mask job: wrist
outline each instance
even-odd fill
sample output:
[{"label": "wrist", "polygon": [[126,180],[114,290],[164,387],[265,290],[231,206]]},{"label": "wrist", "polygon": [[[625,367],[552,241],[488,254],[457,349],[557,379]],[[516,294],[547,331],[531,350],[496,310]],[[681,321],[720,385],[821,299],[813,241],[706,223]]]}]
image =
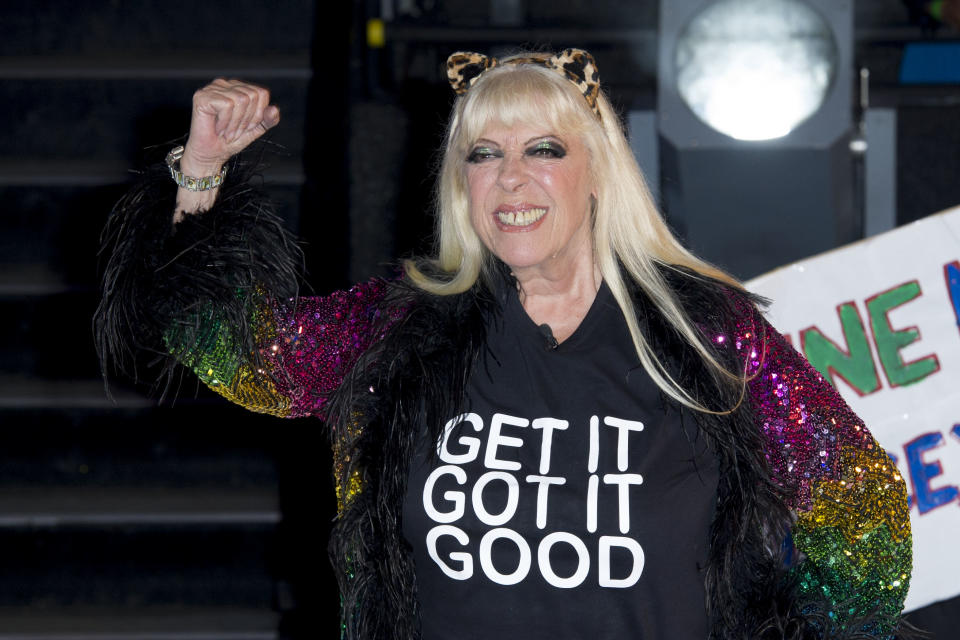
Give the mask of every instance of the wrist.
[{"label": "wrist", "polygon": [[217,158],[205,157],[197,154],[191,146],[189,139],[183,148],[182,156],[179,161],[180,170],[187,174],[195,176],[214,175],[220,171],[226,160]]},{"label": "wrist", "polygon": [[184,146],[178,146],[170,150],[166,157],[166,163],[172,179],[182,188],[189,191],[200,192],[219,188],[225,177],[227,169],[224,165],[216,173],[209,175],[190,175],[196,171],[207,171],[194,160],[195,166],[184,169],[181,162],[185,154]]},{"label": "wrist", "polygon": [[203,161],[189,156],[185,153],[179,162],[180,169],[184,174],[197,177],[214,175],[219,174],[223,165],[223,162],[211,161]]},{"label": "wrist", "polygon": [[180,167],[186,173],[188,168],[192,173],[189,175],[213,175],[219,171],[229,158],[229,156],[225,158],[203,154],[198,154],[194,145],[191,144],[191,140],[189,137],[183,146],[183,152],[180,162]]}]

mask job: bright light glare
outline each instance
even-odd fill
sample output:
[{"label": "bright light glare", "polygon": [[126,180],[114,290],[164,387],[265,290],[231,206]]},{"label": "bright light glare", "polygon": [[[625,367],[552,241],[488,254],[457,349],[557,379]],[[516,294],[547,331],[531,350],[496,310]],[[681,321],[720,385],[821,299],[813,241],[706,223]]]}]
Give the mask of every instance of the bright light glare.
[{"label": "bright light glare", "polygon": [[837,60],[837,49],[828,25],[818,13],[799,0],[719,0],[697,15],[689,22],[679,37],[675,53],[675,65],[678,90],[684,101],[699,118],[718,131],[740,140],[766,140],[784,136],[817,111],[825,99],[835,75]]}]

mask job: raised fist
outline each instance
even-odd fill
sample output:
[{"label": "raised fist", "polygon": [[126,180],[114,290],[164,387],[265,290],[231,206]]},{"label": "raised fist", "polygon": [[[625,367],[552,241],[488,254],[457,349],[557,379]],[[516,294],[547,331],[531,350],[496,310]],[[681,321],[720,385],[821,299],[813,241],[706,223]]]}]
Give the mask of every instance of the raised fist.
[{"label": "raised fist", "polygon": [[242,150],[279,122],[280,116],[278,108],[270,103],[270,95],[267,89],[243,81],[218,78],[194,94],[190,130],[183,157],[180,164],[182,171],[186,174],[199,177],[216,174],[228,159]]}]

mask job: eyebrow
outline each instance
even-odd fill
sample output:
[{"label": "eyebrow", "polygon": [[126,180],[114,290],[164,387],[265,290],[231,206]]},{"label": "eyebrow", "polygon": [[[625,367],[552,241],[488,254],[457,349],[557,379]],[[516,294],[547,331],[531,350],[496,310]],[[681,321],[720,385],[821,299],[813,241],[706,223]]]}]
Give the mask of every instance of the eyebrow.
[{"label": "eyebrow", "polygon": [[[558,136],[554,134],[546,134],[544,135],[535,136],[523,142],[523,146],[529,145],[535,142],[547,139],[552,139],[558,142],[563,143],[562,139]],[[485,138],[479,138],[474,144],[474,146],[482,144],[500,147],[499,143]]]}]

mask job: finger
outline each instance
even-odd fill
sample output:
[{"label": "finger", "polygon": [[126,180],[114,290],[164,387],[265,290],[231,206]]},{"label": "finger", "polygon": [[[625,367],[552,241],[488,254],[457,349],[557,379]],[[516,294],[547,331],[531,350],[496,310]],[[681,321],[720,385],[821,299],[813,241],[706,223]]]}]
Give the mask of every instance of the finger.
[{"label": "finger", "polygon": [[238,112],[235,117],[235,122],[228,134],[230,140],[236,140],[239,135],[249,127],[249,124],[255,113],[257,105],[257,94],[256,89],[245,83],[236,83],[231,90],[236,99]]},{"label": "finger", "polygon": [[198,105],[198,110],[202,113],[213,116],[214,120],[214,131],[217,136],[223,136],[227,129],[234,114],[235,106],[234,101],[227,95],[217,92],[210,91],[206,94]]},{"label": "finger", "polygon": [[260,124],[267,130],[277,125],[280,120],[280,110],[274,105],[269,105],[264,111],[263,118]]},{"label": "finger", "polygon": [[237,140],[233,145],[239,149],[245,148],[255,141],[279,122],[279,111],[276,106],[270,105],[265,110],[265,118],[251,128],[241,133]]},{"label": "finger", "polygon": [[264,90],[258,87],[251,85],[245,85],[243,89],[250,99],[242,121],[240,128],[237,132],[238,136],[242,132],[254,129],[262,118],[262,112],[263,108],[262,101],[262,94]]},{"label": "finger", "polygon": [[233,103],[226,94],[212,85],[208,85],[194,94],[194,113],[203,116],[211,117],[216,122],[215,131],[218,136],[223,130],[232,114]]},{"label": "finger", "polygon": [[267,90],[256,85],[238,80],[229,80],[225,82],[230,86],[230,92],[237,97],[237,108],[242,108],[242,112],[235,117],[235,123],[228,132],[228,136],[231,140],[235,140],[241,132],[253,127],[259,121],[262,99],[261,94]]},{"label": "finger", "polygon": [[280,118],[279,109],[274,105],[269,105],[264,111],[264,117],[251,128],[241,134],[239,138],[244,148],[250,144],[279,123]]},{"label": "finger", "polygon": [[223,136],[228,142],[234,140],[249,106],[250,98],[243,90],[233,86],[226,95],[233,104],[231,115],[229,122],[225,128]]},{"label": "finger", "polygon": [[[257,88],[256,92],[257,102],[255,111],[252,115],[247,129],[254,129],[262,125],[265,116],[265,112],[269,104],[270,95],[268,90],[261,88]],[[264,126],[264,130],[266,130],[267,126]]]}]

